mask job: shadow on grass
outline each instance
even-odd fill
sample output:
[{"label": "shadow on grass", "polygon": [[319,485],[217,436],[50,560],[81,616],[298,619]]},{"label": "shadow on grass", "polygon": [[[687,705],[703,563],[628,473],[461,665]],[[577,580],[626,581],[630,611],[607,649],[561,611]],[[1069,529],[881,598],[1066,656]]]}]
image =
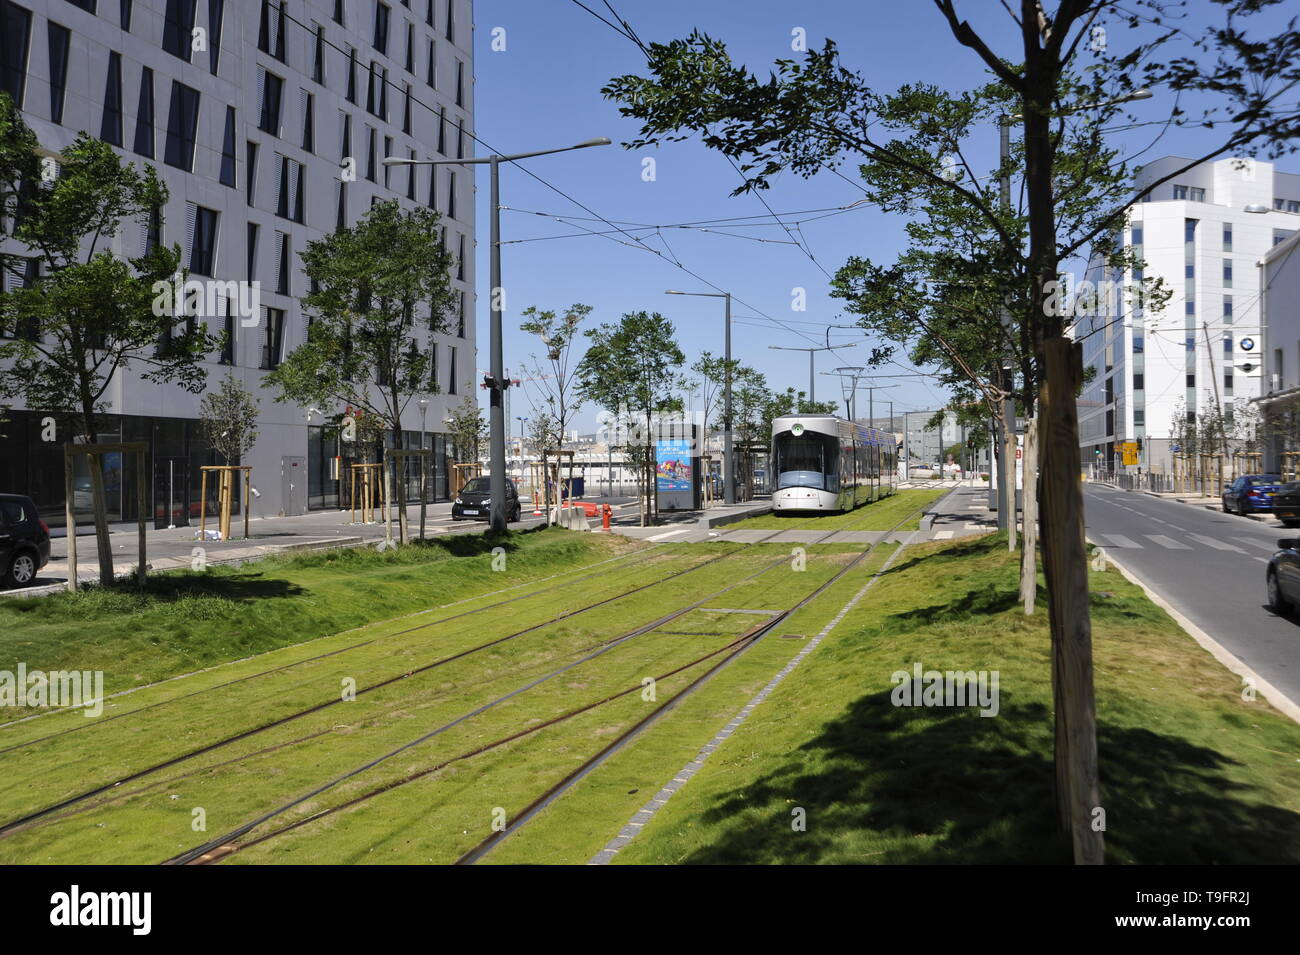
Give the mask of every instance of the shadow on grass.
[{"label": "shadow on grass", "polygon": [[[694,852],[684,861],[703,864],[804,864],[824,861],[878,863],[1070,863],[1071,846],[1055,826],[1051,713],[1040,703],[1016,705],[1004,688],[997,717],[980,718],[974,710],[895,708],[888,691],[860,698],[776,769],[750,785],[725,793],[704,813],[703,822],[724,827],[717,841]],[[1109,859],[1114,862],[1212,864],[1300,862],[1300,814],[1248,801],[1253,788],[1231,780],[1224,771],[1235,762],[1219,752],[1171,735],[1131,728],[1102,728],[1099,737]],[[793,807],[807,810],[807,830],[796,833],[791,825]]]}]

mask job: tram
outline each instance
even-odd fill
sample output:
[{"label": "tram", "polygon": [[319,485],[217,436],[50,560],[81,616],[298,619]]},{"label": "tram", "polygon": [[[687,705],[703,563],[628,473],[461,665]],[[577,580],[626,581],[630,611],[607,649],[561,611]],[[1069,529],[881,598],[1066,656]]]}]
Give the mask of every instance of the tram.
[{"label": "tram", "polygon": [[814,511],[844,512],[892,493],[894,489],[897,460],[896,440],[893,434],[827,414],[799,414],[779,417],[773,420],[770,471],[774,512]]}]

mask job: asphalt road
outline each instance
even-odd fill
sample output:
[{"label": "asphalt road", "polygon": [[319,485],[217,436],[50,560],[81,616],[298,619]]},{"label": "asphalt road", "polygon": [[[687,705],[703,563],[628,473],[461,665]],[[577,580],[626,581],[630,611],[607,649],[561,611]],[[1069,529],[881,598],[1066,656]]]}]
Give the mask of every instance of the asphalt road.
[{"label": "asphalt road", "polygon": [[1252,519],[1090,483],[1085,489],[1085,515],[1088,538],[1106,551],[1208,634],[1294,701],[1300,702],[1300,624],[1295,620],[1273,614],[1266,607],[1265,574],[1268,559],[1279,538],[1297,533],[1266,526]]}]

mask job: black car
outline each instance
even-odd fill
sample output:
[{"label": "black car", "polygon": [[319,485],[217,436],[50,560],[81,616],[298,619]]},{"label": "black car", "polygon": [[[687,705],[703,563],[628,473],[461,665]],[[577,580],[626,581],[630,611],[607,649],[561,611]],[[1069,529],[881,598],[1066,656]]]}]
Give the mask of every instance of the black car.
[{"label": "black car", "polygon": [[1268,512],[1274,509],[1274,496],[1282,487],[1281,476],[1277,474],[1240,475],[1222,491],[1222,501],[1224,513],[1234,513],[1244,515],[1254,512]]},{"label": "black car", "polygon": [[39,570],[48,563],[50,556],[50,535],[48,526],[39,518],[33,501],[26,496],[11,494],[0,494],[0,574],[6,587],[26,587],[32,585]]},{"label": "black car", "polygon": [[1282,485],[1280,490],[1273,496],[1273,512],[1283,525],[1290,528],[1300,527],[1300,483],[1290,482]]},{"label": "black car", "polygon": [[[488,520],[490,513],[490,477],[475,477],[466,482],[454,501],[451,515],[453,520],[469,519]],[[520,520],[521,508],[517,490],[513,481],[507,477],[506,484],[506,513],[508,522],[516,522]]]},{"label": "black car", "polygon": [[1300,539],[1288,538],[1277,541],[1279,550],[1269,559],[1266,574],[1268,605],[1270,609],[1277,613],[1289,613],[1300,601]]}]

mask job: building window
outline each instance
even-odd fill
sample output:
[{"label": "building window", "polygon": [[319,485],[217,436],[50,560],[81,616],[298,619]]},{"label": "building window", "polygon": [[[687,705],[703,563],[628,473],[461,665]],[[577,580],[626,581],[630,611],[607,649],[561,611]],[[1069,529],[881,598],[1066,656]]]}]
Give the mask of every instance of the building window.
[{"label": "building window", "polygon": [[1300,213],[1300,200],[1286,200],[1286,211],[1289,213]]},{"label": "building window", "polygon": [[1295,234],[1295,230],[1287,230],[1273,229],[1273,240],[1272,245],[1276,246],[1285,241],[1292,235]]},{"label": "building window", "polygon": [[7,0],[0,3],[0,88],[9,94],[17,108],[23,108],[31,23],[31,13],[27,10]]},{"label": "building window", "polygon": [[134,143],[134,152],[148,158],[154,158],[155,141],[154,134],[154,105],[153,72],[149,67],[142,67]]},{"label": "building window", "polygon": [[344,0],[334,0],[334,6],[333,21],[340,25],[345,26],[345,5]]},{"label": "building window", "polygon": [[447,41],[454,44],[455,40],[454,4],[455,0],[447,0],[446,37]]},{"label": "building window", "polygon": [[372,182],[376,182],[376,163],[377,135],[376,131],[373,127],[367,126],[368,140],[368,151],[366,179]]},{"label": "building window", "polygon": [[1186,373],[1186,389],[1194,389],[1196,384],[1195,379],[1196,377],[1194,373]]},{"label": "building window", "polygon": [[325,37],[323,25],[316,24],[314,57],[313,64],[313,81],[321,85],[326,85],[325,72]]},{"label": "building window", "polygon": [[1223,263],[1223,287],[1230,288],[1233,286],[1233,270],[1232,261],[1225,259]]},{"label": "building window", "polygon": [[314,151],[314,95],[304,90],[300,90],[300,101],[303,119],[302,148],[309,153]]},{"label": "building window", "polygon": [[217,232],[217,211],[190,204],[189,210],[193,216],[193,222],[191,227],[189,269],[190,273],[210,277],[214,274]]},{"label": "building window", "polygon": [[436,199],[437,193],[437,166],[430,165],[430,177],[427,204],[430,209],[437,209]]},{"label": "building window", "polygon": [[1228,252],[1232,251],[1233,235],[1233,227],[1231,223],[1223,223],[1223,251]]},{"label": "building window", "polygon": [[1184,185],[1173,185],[1173,200],[1186,200],[1188,197],[1188,187]]},{"label": "building window", "polygon": [[121,55],[114,51],[110,51],[109,56],[100,139],[117,146],[121,146],[123,142]]},{"label": "building window", "polygon": [[458,297],[458,325],[457,336],[463,339],[465,337],[466,323],[466,312],[467,296],[464,291],[460,291]]},{"label": "building window", "polygon": [[47,32],[49,56],[50,86],[50,113],[52,122],[58,124],[62,123],[66,87],[66,79],[70,46],[70,30],[49,20],[47,24]]},{"label": "building window", "polygon": [[281,349],[284,320],[284,313],[283,309],[265,307],[264,337],[261,360],[261,368],[265,370],[273,370],[279,366],[281,357]]},{"label": "building window", "polygon": [[408,21],[406,25],[406,42],[405,71],[412,74],[415,74],[414,59],[414,31],[413,24]]},{"label": "building window", "polygon": [[404,134],[410,135],[412,131],[412,96],[411,85],[407,82],[404,86],[403,119],[402,127]]},{"label": "building window", "polygon": [[1190,201],[1197,202],[1205,202],[1206,192],[1204,188],[1194,187],[1190,187],[1189,194]]},{"label": "building window", "polygon": [[261,80],[261,111],[259,121],[259,129],[272,135],[279,136],[283,93],[283,79],[262,69],[259,73]]},{"label": "building window", "polygon": [[1230,370],[1225,370],[1223,377],[1224,383],[1224,389],[1226,394],[1232,394],[1234,386],[1234,373]]},{"label": "building window", "polygon": [[458,280],[464,281],[466,277],[466,269],[465,265],[466,259],[466,236],[462,233],[458,237],[457,274]]},{"label": "building window", "polygon": [[1145,411],[1142,409],[1134,409],[1133,414],[1133,418],[1135,427],[1141,427],[1145,425]]},{"label": "building window", "polygon": [[346,98],[349,103],[356,104],[356,51],[354,47],[349,47],[348,80]]},{"label": "building window", "polygon": [[276,215],[301,224],[304,220],[304,210],[305,166],[287,157],[278,155],[277,183],[276,188],[277,196]]},{"label": "building window", "polygon": [[1223,341],[1223,349],[1225,358],[1231,359],[1233,352],[1233,340],[1231,336],[1224,336]]},{"label": "building window", "polygon": [[448,394],[454,395],[457,394],[457,350],[455,346],[449,346],[448,377]]},{"label": "building window", "polygon": [[456,96],[455,102],[458,107],[464,107],[465,103],[464,68],[464,63],[461,61],[457,61]]},{"label": "building window", "polygon": [[442,155],[446,156],[446,128],[447,124],[446,107],[441,107],[438,124],[438,128],[437,151]]},{"label": "building window", "polygon": [[224,11],[224,0],[209,0],[209,38],[210,72],[214,75],[218,74]]},{"label": "building window", "polygon": [[195,15],[197,0],[167,0],[165,12],[162,47],[167,52],[173,54],[187,63],[191,63],[192,35],[195,23]]},{"label": "building window", "polygon": [[1133,376],[1133,388],[1136,392],[1144,389],[1144,374],[1135,373]]},{"label": "building window", "polygon": [[132,0],[120,0],[120,25],[122,30],[129,33],[131,28],[133,5]]},{"label": "building window", "polygon": [[218,360],[218,364],[229,365],[234,365],[236,334],[236,323],[230,307],[229,300],[224,297],[218,297],[217,302],[218,313],[223,319],[223,333],[222,348]]},{"label": "building window", "polygon": [[381,2],[376,4],[375,26],[373,47],[382,55],[387,55],[388,39],[390,16],[390,8],[385,4]]},{"label": "building window", "polygon": [[449,170],[448,175],[448,193],[447,216],[450,219],[456,219],[456,172]]},{"label": "building window", "polygon": [[255,185],[258,155],[258,144],[252,141],[246,141],[246,181],[247,203],[251,208],[255,203]]},{"label": "building window", "polygon": [[192,168],[199,106],[199,92],[177,81],[173,81],[166,139],[164,162],[189,172]]},{"label": "building window", "polygon": [[429,87],[436,89],[436,62],[435,41],[429,38],[427,49],[427,63],[426,82]]},{"label": "building window", "polygon": [[281,62],[286,62],[285,43],[286,12],[282,0],[262,0],[259,33],[258,48]]},{"label": "building window", "polygon": [[[416,190],[416,176],[417,166],[413,163],[407,166],[408,183],[407,184],[407,198],[413,201],[417,199]],[[408,157],[412,160],[416,160],[416,153],[414,149],[408,149]]]},{"label": "building window", "polygon": [[225,123],[219,180],[222,184],[232,188],[236,188],[236,107],[227,105]]},{"label": "building window", "polygon": [[1134,335],[1133,340],[1132,351],[1136,354],[1144,353],[1144,336]]},{"label": "building window", "polygon": [[1144,240],[1144,227],[1136,224],[1131,227],[1131,244],[1136,247],[1142,245]]},{"label": "building window", "polygon": [[[384,158],[386,159],[392,156],[392,152],[393,142],[392,137],[384,136]],[[391,178],[391,166],[383,165],[383,183],[385,188],[391,188],[390,184]]]},{"label": "building window", "polygon": [[287,296],[291,294],[290,275],[291,258],[290,253],[290,238],[288,234],[277,230],[275,234],[276,241],[275,258],[275,291],[279,294]]},{"label": "building window", "polygon": [[336,230],[340,231],[347,227],[347,183],[341,180],[338,185],[338,196],[336,214]]},{"label": "building window", "polygon": [[1233,317],[1233,296],[1229,295],[1223,295],[1223,319],[1226,324],[1231,324]]},{"label": "building window", "polygon": [[254,283],[257,279],[257,250],[260,227],[257,223],[249,222],[247,226],[246,237],[246,269],[247,281]]}]

